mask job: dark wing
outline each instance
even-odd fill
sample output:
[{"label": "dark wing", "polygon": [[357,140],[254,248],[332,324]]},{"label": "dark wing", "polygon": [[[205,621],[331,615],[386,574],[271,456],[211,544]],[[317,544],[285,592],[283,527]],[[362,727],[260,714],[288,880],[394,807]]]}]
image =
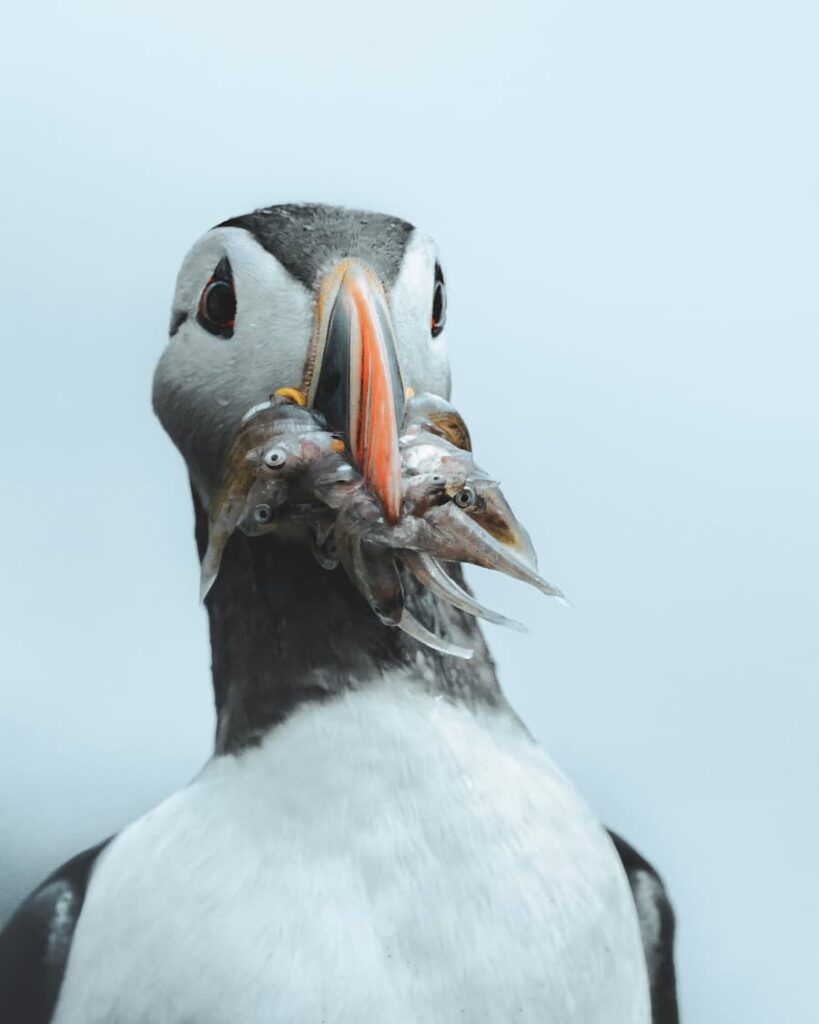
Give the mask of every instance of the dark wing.
[{"label": "dark wing", "polygon": [[674,943],[675,921],[673,910],[661,878],[651,865],[625,841],[613,832],[609,833],[626,871],[637,909],[650,980],[653,1024],[679,1024],[679,1017],[673,949]]},{"label": "dark wing", "polygon": [[91,872],[97,857],[110,840],[107,840],[68,861],[41,884],[21,905],[0,933],[0,1019],[8,1024],[48,1024],[56,1004],[74,932],[83,904]]}]

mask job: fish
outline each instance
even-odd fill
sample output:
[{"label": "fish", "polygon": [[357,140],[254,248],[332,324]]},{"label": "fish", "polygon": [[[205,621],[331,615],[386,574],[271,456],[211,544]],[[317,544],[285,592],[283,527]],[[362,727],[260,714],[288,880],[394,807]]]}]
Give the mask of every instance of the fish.
[{"label": "fish", "polygon": [[[316,416],[285,397],[273,395],[269,401],[253,407],[245,415],[228,451],[221,486],[210,502],[208,520],[208,546],[201,565],[200,596],[203,601],[217,578],[224,549],[229,538],[238,527],[248,536],[255,536],[275,530],[281,523],[281,509],[316,504],[310,492],[303,484],[307,468],[331,459],[340,461],[346,445],[339,436],[327,431]],[[320,530],[321,509],[310,509],[315,518]]]},{"label": "fish", "polygon": [[546,595],[562,599],[562,592],[539,575],[533,543],[503,495],[499,482],[475,463],[469,432],[460,414],[441,397],[425,394],[408,396],[399,441],[401,465],[401,506],[397,521],[389,521],[377,497],[368,488],[343,436],[327,431],[319,416],[282,395],[247,412],[228,451],[222,483],[210,504],[208,547],[202,564],[201,591],[204,599],[216,578],[226,542],[237,528],[251,537],[299,525],[320,564],[330,569],[340,564],[381,622],[405,632],[428,646],[455,657],[470,658],[473,652],[431,632],[406,609],[402,572],[409,572],[419,583],[456,608],[487,621],[521,630],[522,625],[482,605],[449,574],[446,563],[469,563],[498,571],[536,587]]},{"label": "fish", "polygon": [[472,443],[470,433],[464,419],[454,406],[446,400],[431,393],[414,394],[411,390],[406,399],[401,433],[406,437],[419,433],[425,433],[443,437],[456,447],[472,452]]}]

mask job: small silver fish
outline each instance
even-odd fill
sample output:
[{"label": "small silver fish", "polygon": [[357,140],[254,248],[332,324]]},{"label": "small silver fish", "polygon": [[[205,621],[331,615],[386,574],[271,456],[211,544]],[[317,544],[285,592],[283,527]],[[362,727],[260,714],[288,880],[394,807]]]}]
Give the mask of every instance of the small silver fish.
[{"label": "small silver fish", "polygon": [[202,566],[202,596],[214,582],[227,539],[236,528],[251,536],[300,523],[320,563],[330,569],[339,562],[382,622],[401,629],[432,648],[468,659],[472,652],[430,632],[406,609],[400,564],[433,593],[457,608],[492,622],[520,629],[521,625],[481,605],[450,576],[442,562],[467,562],[499,571],[537,587],[547,595],[561,597],[560,591],[538,575],[534,550],[527,532],[516,519],[497,482],[474,462],[468,428],[452,405],[432,394],[408,399],[399,444],[402,471],[400,512],[396,521],[388,521],[383,508],[353,464],[342,438],[329,432],[311,412],[281,397],[251,410],[244,419],[228,453],[222,487],[212,500],[209,516],[209,544]]},{"label": "small silver fish", "polygon": [[334,434],[327,432],[313,414],[288,400],[275,397],[268,403],[255,407],[244,418],[228,452],[222,485],[210,503],[208,546],[201,568],[200,593],[203,600],[216,579],[225,545],[236,528],[251,536],[266,533],[277,527],[280,510],[287,506],[312,501],[312,495],[299,487],[307,468],[330,458],[340,460],[345,443]]}]

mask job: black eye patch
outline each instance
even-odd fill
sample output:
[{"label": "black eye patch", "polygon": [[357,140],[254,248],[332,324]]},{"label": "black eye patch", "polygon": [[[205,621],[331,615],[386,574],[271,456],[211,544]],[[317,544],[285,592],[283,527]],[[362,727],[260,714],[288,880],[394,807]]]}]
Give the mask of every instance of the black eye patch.
[{"label": "black eye patch", "polygon": [[431,322],[431,333],[433,338],[439,337],[445,326],[447,310],[447,298],[445,281],[440,264],[436,263],[435,270],[435,277],[433,291]]}]

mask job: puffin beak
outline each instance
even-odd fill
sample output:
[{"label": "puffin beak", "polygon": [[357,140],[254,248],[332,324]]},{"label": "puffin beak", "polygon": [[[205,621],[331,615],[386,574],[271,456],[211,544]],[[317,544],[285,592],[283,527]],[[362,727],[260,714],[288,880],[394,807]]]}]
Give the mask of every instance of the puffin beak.
[{"label": "puffin beak", "polygon": [[315,330],[305,385],[307,405],[324,415],[329,430],[343,432],[351,455],[370,489],[379,498],[388,522],[395,523],[401,512],[401,471],[398,440],[404,409],[404,387],[399,364],[392,321],[383,284],[368,266],[358,260],[346,259],[337,265],[324,280],[320,289]]}]

